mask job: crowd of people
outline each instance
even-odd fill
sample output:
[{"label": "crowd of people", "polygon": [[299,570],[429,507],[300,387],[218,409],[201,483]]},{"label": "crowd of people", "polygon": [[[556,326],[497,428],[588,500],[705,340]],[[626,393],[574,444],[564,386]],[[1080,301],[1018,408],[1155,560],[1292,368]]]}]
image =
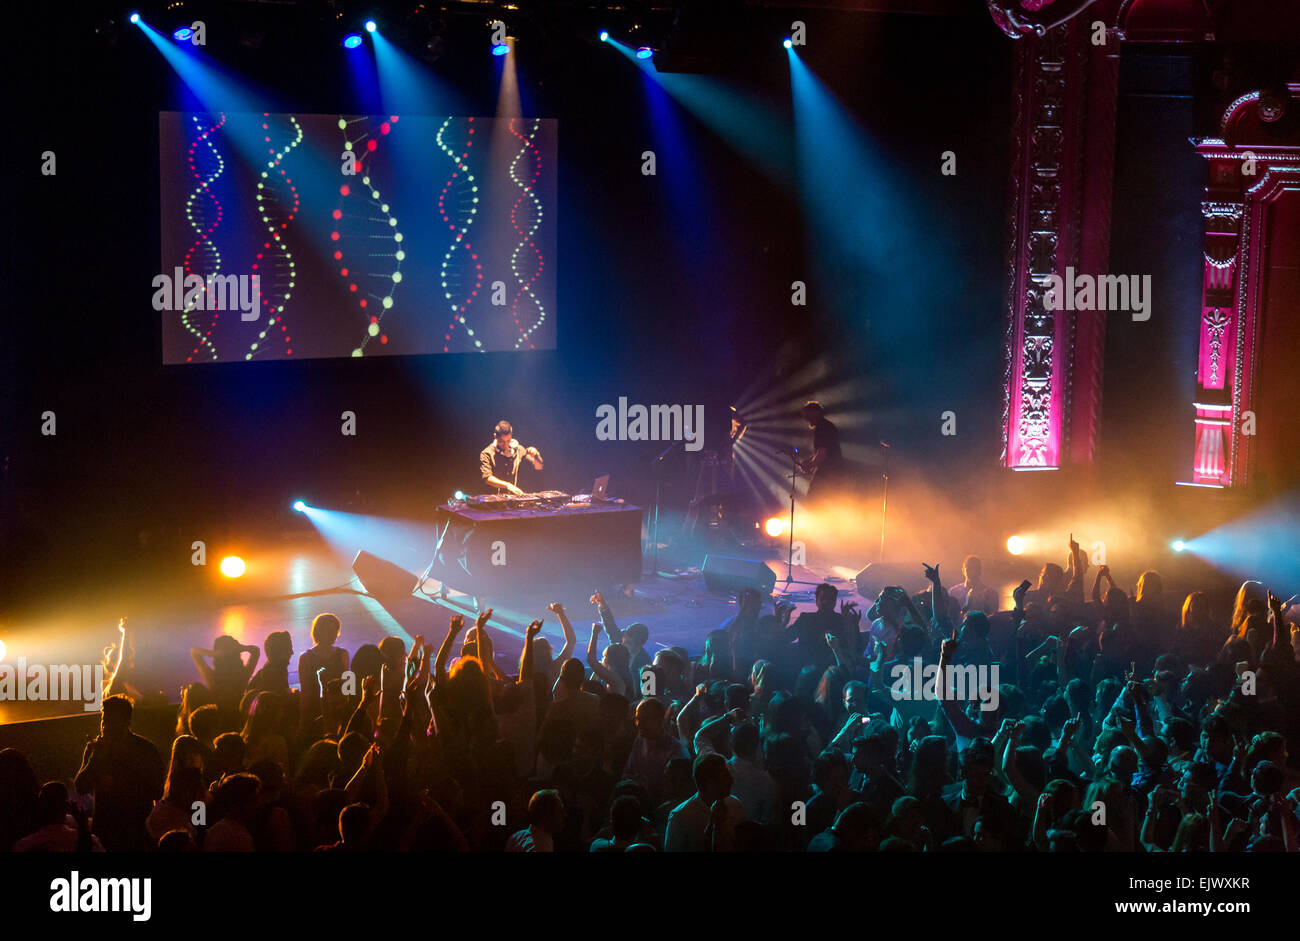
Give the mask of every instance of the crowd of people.
[{"label": "crowd of people", "polygon": [[1066,566],[1049,563],[1001,604],[975,557],[965,559],[960,583],[944,586],[937,567],[924,566],[925,592],[886,588],[865,613],[828,583],[815,589],[816,610],[801,613],[750,588],[738,593],[736,614],[706,634],[700,653],[653,644],[645,623],[621,625],[600,591],[585,651],[563,605],[549,605],[565,639],[558,653],[532,621],[517,664],[496,657],[488,609],[469,626],[456,614],[440,643],[391,637],[348,651],[336,615],[321,613],[311,622],[311,646],[297,656],[298,689],[290,688],[293,636],[276,630],[259,650],[225,635],[191,654],[200,680],[184,687],[169,756],[132,730],[133,707],[119,645],[99,728],[71,778],[40,785],[25,756],[13,749],[0,750],[0,847],[14,851],[496,851],[1261,852],[1298,850],[1297,791],[1287,790],[1300,718],[1300,678],[1290,608],[1257,581],[1243,583],[1227,620],[1217,620],[1203,592],[1168,598],[1158,572],[1143,572],[1130,596],[1102,564],[1088,582],[1089,560],[1071,538]]}]

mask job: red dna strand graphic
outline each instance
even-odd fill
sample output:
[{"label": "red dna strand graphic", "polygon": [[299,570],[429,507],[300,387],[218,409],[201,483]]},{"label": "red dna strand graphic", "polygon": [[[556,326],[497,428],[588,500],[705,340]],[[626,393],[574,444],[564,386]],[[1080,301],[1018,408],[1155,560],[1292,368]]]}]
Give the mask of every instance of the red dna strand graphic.
[{"label": "red dna strand graphic", "polygon": [[[196,239],[184,256],[182,267],[186,277],[193,275],[221,274],[221,255],[211,236],[220,224],[223,216],[222,206],[211,189],[213,183],[224,173],[225,161],[211,138],[226,122],[225,114],[220,114],[215,124],[204,127],[204,116],[190,115],[191,120],[202,130],[189,145],[187,159],[188,168],[195,179],[195,187],[187,198],[185,210],[187,223],[196,234]],[[185,360],[190,363],[202,352],[214,361],[220,358],[210,336],[221,312],[201,310],[196,298],[183,306],[179,313],[182,327],[198,341]]]},{"label": "red dna strand graphic", "polygon": [[[334,227],[329,236],[335,244],[334,259],[339,265],[338,270],[364,319],[365,327],[359,343],[350,351],[353,357],[363,357],[371,341],[377,339],[381,348],[390,340],[383,326],[384,317],[394,308],[397,289],[402,280],[401,265],[406,256],[397,218],[379,190],[371,157],[378,151],[380,142],[390,134],[400,118],[391,114],[386,120],[367,117],[351,118],[340,116],[338,126],[344,137],[344,148],[355,157],[355,180],[339,186],[339,200],[332,214]],[[376,133],[372,133],[371,124],[379,120]]]},{"label": "red dna strand graphic", "polygon": [[302,142],[304,135],[301,125],[293,115],[284,116],[284,123],[271,128],[272,115],[264,113],[262,127],[268,155],[267,163],[261,172],[256,192],[258,214],[269,235],[252,265],[253,273],[259,275],[264,324],[244,356],[246,362],[268,350],[268,335],[273,338],[278,332],[286,356],[292,355],[292,342],[285,322],[285,308],[295,285],[295,262],[285,240],[285,233],[299,210],[299,195],[282,162]]}]

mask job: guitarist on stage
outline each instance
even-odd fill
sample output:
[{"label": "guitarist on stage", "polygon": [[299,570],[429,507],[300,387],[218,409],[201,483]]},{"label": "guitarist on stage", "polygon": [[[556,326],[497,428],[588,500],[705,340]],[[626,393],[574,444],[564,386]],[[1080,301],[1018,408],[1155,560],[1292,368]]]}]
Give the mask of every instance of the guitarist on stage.
[{"label": "guitarist on stage", "polygon": [[517,484],[519,468],[525,457],[538,471],[544,467],[541,455],[535,447],[526,447],[512,439],[512,427],[508,421],[502,420],[494,428],[495,440],[480,452],[480,470],[483,481],[494,488],[517,496],[524,492]]},{"label": "guitarist on stage", "polygon": [[818,401],[808,401],[800,413],[813,432],[813,453],[799,463],[800,470],[810,477],[808,496],[813,499],[826,495],[839,486],[843,464],[838,428],[824,417],[824,407]]}]

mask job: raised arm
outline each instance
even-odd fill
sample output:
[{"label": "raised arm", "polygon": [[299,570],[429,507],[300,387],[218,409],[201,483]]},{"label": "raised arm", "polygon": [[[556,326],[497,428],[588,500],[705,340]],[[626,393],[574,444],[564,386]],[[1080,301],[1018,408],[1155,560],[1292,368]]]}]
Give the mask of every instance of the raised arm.
[{"label": "raised arm", "polygon": [[564,608],[559,602],[554,602],[548,605],[548,609],[555,613],[560,623],[565,642],[557,658],[557,662],[562,663],[573,656],[576,649],[577,641],[576,634]]},{"label": "raised arm", "polygon": [[[744,720],[743,709],[734,709],[720,715],[712,717],[704,721],[697,730],[692,741],[694,750],[697,755],[706,753],[710,751],[716,752],[712,739],[713,729],[720,723],[725,723],[729,728]],[[701,745],[705,745],[705,751],[701,751]]]},{"label": "raised arm", "polygon": [[604,666],[600,661],[598,653],[598,640],[601,630],[600,622],[593,622],[587,652],[587,664],[600,679],[605,682],[612,692],[623,694],[625,689],[622,679],[615,673]]},{"label": "raised arm", "polygon": [[1094,578],[1091,594],[1091,601],[1099,607],[1102,603],[1100,588],[1102,578],[1109,575],[1108,566],[1103,565],[1098,568]]},{"label": "raised arm", "polygon": [[1164,804],[1176,802],[1178,796],[1177,792],[1167,787],[1155,787],[1149,795],[1147,810],[1140,831],[1139,840],[1145,850],[1149,852],[1163,852],[1164,850],[1155,843],[1155,833],[1156,819],[1160,809]]},{"label": "raised arm", "polygon": [[385,775],[378,745],[372,745],[365,755],[359,768],[346,785],[347,800],[351,803],[360,800],[363,788],[368,778],[374,778],[377,799],[375,807],[371,810],[372,824],[385,815],[388,808],[388,796]]},{"label": "raised arm", "polygon": [[367,674],[362,680],[362,694],[355,709],[347,722],[344,734],[355,732],[362,735],[368,740],[373,737],[374,724],[370,717],[370,709],[380,698],[381,693],[379,680],[375,677]]},{"label": "raised arm", "polygon": [[542,629],[543,622],[539,619],[531,622],[526,631],[523,653],[521,657],[519,681],[521,685],[530,683],[532,679],[534,657],[533,648],[533,642]]},{"label": "raised arm", "polygon": [[956,735],[970,739],[986,735],[985,730],[978,724],[969,719],[961,709],[954,697],[954,692],[947,688],[948,668],[958,644],[955,628],[950,638],[944,640],[941,644],[936,686],[943,712]]},{"label": "raised arm", "polygon": [[[481,668],[489,680],[505,681],[505,677],[495,663],[492,641],[487,626],[493,609],[488,608],[479,613],[476,619],[474,631],[475,635],[475,652]],[[489,699],[495,700],[494,684],[490,681],[487,685]]]},{"label": "raised arm", "polygon": [[199,672],[201,680],[210,689],[214,684],[214,672],[207,660],[215,656],[213,650],[196,647],[192,647],[190,652],[192,660]]},{"label": "raised arm", "polygon": [[1071,532],[1069,539],[1069,558],[1067,562],[1067,583],[1065,589],[1066,596],[1080,603],[1083,601],[1083,578],[1089,566],[1087,559],[1078,542],[1074,540]]},{"label": "raised arm", "polygon": [[475,627],[475,648],[484,671],[490,678],[495,679],[499,682],[507,682],[507,678],[495,662],[495,653],[492,639],[487,627],[493,609],[489,608],[477,615]]},{"label": "raised arm", "polygon": [[933,629],[943,635],[949,634],[952,629],[948,616],[947,592],[942,586],[937,564],[933,566],[923,563],[924,575],[931,585],[931,617],[930,622]]},{"label": "raised arm", "polygon": [[600,617],[605,630],[610,637],[612,643],[620,643],[622,639],[622,633],[616,622],[611,608],[600,591],[596,590],[590,598],[591,603],[597,606]]},{"label": "raised arm", "polygon": [[1126,714],[1117,714],[1116,719],[1119,729],[1138,754],[1144,763],[1149,767],[1151,754],[1149,747],[1137,732],[1137,721]]},{"label": "raised arm", "polygon": [[241,648],[241,653],[247,653],[249,656],[248,660],[244,662],[244,667],[250,677],[256,669],[261,657],[261,648],[255,645],[243,645]]},{"label": "raised arm", "polygon": [[1023,727],[1018,720],[1010,725],[1001,755],[1000,767],[1004,777],[1015,791],[1024,801],[1037,801],[1041,791],[1028,782],[1021,773],[1015,759]]},{"label": "raised arm", "polygon": [[696,715],[700,706],[700,700],[707,692],[707,685],[701,684],[696,687],[694,694],[688,702],[683,705],[676,718],[678,736],[685,747],[693,748],[695,733],[698,729]]},{"label": "raised arm", "polygon": [[853,658],[844,650],[842,640],[829,633],[825,633],[824,638],[838,666],[855,675]]},{"label": "raised arm", "polygon": [[[1268,603],[1272,616],[1274,630],[1272,644],[1276,649],[1285,645],[1288,649],[1292,646],[1289,629],[1284,628],[1283,611],[1283,602],[1269,590],[1268,595]],[[1294,657],[1293,651],[1289,656]]]},{"label": "raised arm", "polygon": [[448,630],[440,647],[435,662],[435,682],[439,685],[444,684],[447,678],[446,667],[456,637],[464,627],[464,619],[462,615],[456,613],[450,620]]}]

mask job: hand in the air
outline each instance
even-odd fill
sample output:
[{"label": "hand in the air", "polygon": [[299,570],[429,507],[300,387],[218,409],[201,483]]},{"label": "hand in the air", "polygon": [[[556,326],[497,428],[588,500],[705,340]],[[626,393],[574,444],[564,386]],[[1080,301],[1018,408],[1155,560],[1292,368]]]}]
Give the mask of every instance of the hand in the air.
[{"label": "hand in the air", "polygon": [[943,640],[941,644],[940,658],[946,662],[950,661],[957,648],[959,643],[958,636],[958,630],[954,628],[952,632],[952,636]]}]

